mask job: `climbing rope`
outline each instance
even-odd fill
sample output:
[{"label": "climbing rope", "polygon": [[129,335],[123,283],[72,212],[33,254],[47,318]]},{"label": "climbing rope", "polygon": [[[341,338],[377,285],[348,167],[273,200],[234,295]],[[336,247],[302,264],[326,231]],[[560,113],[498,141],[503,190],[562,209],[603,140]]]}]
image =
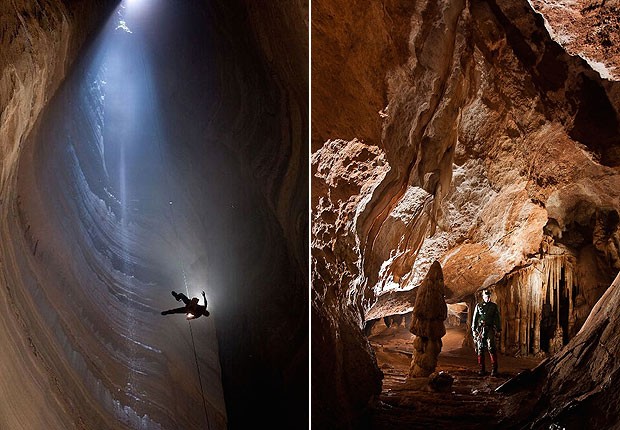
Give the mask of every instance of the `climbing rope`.
[{"label": "climbing rope", "polygon": [[[198,378],[207,427],[205,428],[210,429],[210,425],[203,385],[195,341],[191,324],[191,320],[187,320],[187,322],[192,342],[192,347],[197,370]],[[171,224],[176,238],[177,245],[179,252],[177,253],[183,277],[183,281],[185,288],[187,297],[189,298],[190,294],[184,265],[181,256],[181,241],[177,226],[176,219],[174,215],[173,205],[169,204]],[[162,154],[160,137],[158,135],[157,138],[160,154]],[[165,176],[167,185],[169,184],[169,179],[168,177],[169,173],[168,170]],[[162,158],[162,167],[163,165],[163,156]],[[205,301],[205,307],[206,305],[206,299]]]},{"label": "climbing rope", "polygon": [[[190,319],[187,322],[188,324],[191,338],[195,361],[197,369],[198,377],[200,386],[203,405],[207,425],[207,429],[210,429],[210,425],[209,420],[207,408],[202,381],[199,363],[194,339],[193,332]],[[189,298],[189,291],[184,267],[181,262],[184,283],[187,295]],[[205,307],[206,305],[206,299],[205,301]]]},{"label": "climbing rope", "polygon": [[[192,347],[197,370],[198,378],[207,427],[205,428],[210,429],[210,425],[208,413],[202,380],[199,362],[192,328],[190,319],[187,322],[192,342]],[[169,204],[171,222],[176,239],[177,245],[179,252],[177,253],[183,277],[183,280],[186,292],[186,296],[189,298],[190,294],[184,265],[181,256],[181,241],[177,226],[176,219],[174,215],[173,205]],[[163,159],[161,147],[161,140],[158,135],[157,138],[160,154],[162,157],[162,167],[163,165]],[[169,188],[169,173],[166,169],[166,174],[165,176],[168,190]],[[205,307],[206,305],[206,299],[205,301]]]},{"label": "climbing rope", "polygon": [[[188,324],[197,371],[205,417],[208,430],[210,429],[210,424],[206,401],[197,352],[192,327],[189,319]],[[173,208],[172,200],[168,206],[170,211],[170,219],[176,239],[177,246],[179,250],[178,254],[179,262],[183,276],[183,280],[187,297],[190,297],[185,268],[181,256],[181,241],[177,226],[176,220]],[[170,192],[170,172],[165,167],[162,145],[162,139],[158,128],[155,128],[156,132],[156,140],[159,153],[161,167],[164,168],[165,173],[164,177],[166,189]],[[154,107],[156,105],[152,87],[150,82],[147,78],[148,93]],[[147,72],[144,57],[144,53],[141,53],[141,60],[145,77]]]}]

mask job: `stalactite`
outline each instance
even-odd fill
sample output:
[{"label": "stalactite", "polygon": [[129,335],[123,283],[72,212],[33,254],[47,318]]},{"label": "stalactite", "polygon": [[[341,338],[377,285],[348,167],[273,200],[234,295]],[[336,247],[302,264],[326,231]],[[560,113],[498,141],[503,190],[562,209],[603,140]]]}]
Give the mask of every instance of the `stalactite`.
[{"label": "stalactite", "polygon": [[560,314],[561,292],[561,288],[560,284],[561,280],[561,271],[562,267],[561,264],[558,264],[558,259],[554,257],[554,268],[555,282],[554,286],[557,294],[556,307],[557,307],[556,316],[557,327],[560,327]]},{"label": "stalactite", "polygon": [[[579,291],[575,270],[576,262],[574,255],[555,247],[558,252],[533,261],[527,266],[512,273],[494,288],[503,320],[502,325],[501,352],[523,356],[541,353],[544,349],[551,353],[563,345],[565,332],[571,336],[575,334],[573,328],[577,319],[572,296]],[[568,312],[568,323],[561,316],[561,312]],[[543,326],[543,318],[553,317],[552,321],[547,320]],[[544,337],[545,347],[541,347]]]},{"label": "stalactite", "polygon": [[576,317],[575,312],[573,300],[573,270],[568,270],[565,272],[566,276],[566,281],[568,294],[569,306],[568,331],[569,335],[573,334],[574,326],[576,321]]}]

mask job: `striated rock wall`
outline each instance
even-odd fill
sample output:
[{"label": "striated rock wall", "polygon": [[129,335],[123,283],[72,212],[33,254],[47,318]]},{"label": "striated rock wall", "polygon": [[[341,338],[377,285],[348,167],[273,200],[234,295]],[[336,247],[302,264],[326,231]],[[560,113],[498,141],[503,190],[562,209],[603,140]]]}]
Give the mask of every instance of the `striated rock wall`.
[{"label": "striated rock wall", "polygon": [[[340,401],[344,410],[361,409],[374,393],[368,384],[366,397],[359,396],[358,384],[373,357],[365,352],[366,345],[345,344],[339,327],[362,327],[364,320],[400,313],[411,307],[411,295],[403,292],[417,287],[434,259],[443,267],[447,302],[472,302],[477,289],[493,286],[512,326],[503,331],[505,350],[536,353],[542,340],[526,337],[527,328],[541,327],[544,304],[556,307],[550,311],[567,333],[558,346],[568,342],[617,272],[617,209],[620,203],[618,167],[618,84],[612,79],[604,80],[590,64],[553,40],[541,15],[527,2],[497,1],[419,3],[412,9],[389,9],[395,4],[385,3],[385,21],[360,5],[354,14],[345,6],[332,9],[317,1],[313,37],[313,96],[324,98],[313,105],[312,226],[312,319],[318,330],[313,331],[313,356],[339,364],[324,382],[313,380],[313,389],[336,385],[335,393],[355,391],[357,399],[331,395],[330,404]],[[372,176],[368,165],[331,170],[329,184],[318,168],[333,156],[332,141],[357,137],[385,159]],[[343,46],[354,47],[367,39],[370,21],[377,40],[384,40],[386,28],[394,31],[381,52],[371,44],[363,63],[357,60],[361,54],[353,48],[347,57]],[[554,248],[562,250],[566,263],[551,270]],[[515,315],[508,301],[523,294],[521,315]],[[356,358],[348,360],[334,351],[358,351]],[[545,352],[552,352],[554,335],[543,340]],[[409,46],[405,56],[398,46],[405,36]],[[343,25],[329,28],[322,23],[340,19]],[[534,281],[536,267],[549,276]],[[410,25],[408,33],[400,33],[406,20]],[[360,89],[353,97],[349,94],[351,86]],[[393,45],[398,57],[387,55]],[[375,109],[383,96],[386,106]],[[381,121],[381,137],[374,131]],[[340,36],[340,27],[349,30]]]},{"label": "striated rock wall", "polygon": [[[14,0],[0,5],[1,45],[0,71],[1,131],[0,244],[2,372],[0,428],[205,428],[244,428],[248,416],[283,429],[301,426],[308,422],[307,399],[307,227],[307,3],[275,2],[261,9],[248,2],[129,2],[117,10],[118,2],[38,2],[26,5]],[[177,306],[169,291],[174,289],[195,295],[206,289],[211,316],[191,322],[192,332],[181,315],[162,317],[159,311]]]},{"label": "striated rock wall", "polygon": [[[67,4],[54,1],[31,2],[13,1],[0,4],[0,42],[2,53],[0,57],[0,211],[2,241],[0,263],[2,288],[1,303],[3,316],[1,333],[4,349],[3,353],[0,424],[1,428],[79,428],[81,419],[74,403],[68,401],[62,389],[63,379],[59,374],[50,373],[45,352],[41,350],[35,339],[37,327],[29,325],[28,315],[23,311],[30,306],[13,277],[16,265],[21,263],[9,248],[10,235],[22,236],[13,224],[15,213],[17,170],[24,143],[41,112],[66,75],[80,49],[108,17],[117,1],[98,1]],[[103,426],[106,421],[94,421]],[[31,306],[31,312],[36,312],[36,307]],[[21,306],[15,305],[21,300]]]},{"label": "striated rock wall", "polygon": [[466,44],[469,15],[463,2],[443,2],[363,4],[313,2],[313,82],[312,128],[313,132],[312,185],[312,290],[313,358],[312,389],[313,421],[328,428],[353,426],[366,402],[380,389],[380,376],[370,348],[361,331],[365,315],[383,284],[401,282],[425,235],[435,228],[438,206],[448,189],[457,135],[457,119],[468,94],[467,85],[471,53]]},{"label": "striated rock wall", "polygon": [[105,21],[118,1],[114,0],[95,0],[91,2],[75,2],[69,5],[53,0],[47,0],[35,3],[16,1],[3,3],[0,7],[1,43],[3,47],[3,54],[0,60],[0,106],[2,113],[0,120],[2,175],[0,179],[3,192],[7,192],[19,155],[20,147],[41,111],[66,74],[69,67],[75,59],[78,51],[99,25]]},{"label": "striated rock wall", "polygon": [[[208,259],[221,267],[217,276],[221,281],[221,302],[227,309],[219,344],[228,351],[223,366],[223,378],[230,428],[244,428],[249,417],[255,420],[272,422],[279,428],[302,426],[308,421],[308,272],[308,138],[308,2],[303,1],[278,1],[262,4],[250,1],[223,1],[213,5],[211,23],[224,22],[225,28],[213,27],[218,43],[216,51],[218,106],[209,106],[205,114],[214,133],[202,141],[207,149],[212,142],[220,142],[232,151],[239,162],[239,180],[231,195],[223,199],[231,207],[220,214],[223,237],[210,247]],[[220,172],[223,181],[230,177],[230,173]],[[235,239],[231,250],[226,235]],[[230,260],[239,264],[231,268]],[[225,188],[215,192],[226,194]],[[233,253],[219,252],[227,248]],[[204,242],[211,240],[208,233]]]},{"label": "striated rock wall", "polygon": [[250,21],[253,25],[256,42],[262,53],[263,61],[274,76],[274,84],[280,93],[281,114],[280,121],[280,145],[275,145],[277,156],[272,157],[281,163],[275,168],[260,167],[262,171],[280,171],[284,176],[277,178],[269,178],[268,185],[274,189],[265,191],[265,195],[270,196],[274,206],[273,210],[283,230],[287,240],[302,276],[307,277],[308,248],[307,244],[308,232],[308,139],[309,113],[308,98],[309,84],[308,67],[309,53],[308,22],[309,6],[307,0],[287,1],[281,0],[267,5],[246,1]]}]

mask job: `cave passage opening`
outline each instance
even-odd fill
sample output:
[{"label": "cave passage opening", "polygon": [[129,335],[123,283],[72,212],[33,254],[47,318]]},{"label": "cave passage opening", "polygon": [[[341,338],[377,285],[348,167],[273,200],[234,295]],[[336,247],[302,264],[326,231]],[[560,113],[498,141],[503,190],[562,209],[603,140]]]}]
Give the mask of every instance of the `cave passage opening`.
[{"label": "cave passage opening", "polygon": [[[415,336],[409,331],[412,318],[412,311],[387,315],[382,317],[371,319],[364,323],[364,333],[377,354],[380,349],[407,355],[411,358],[413,353],[413,341]],[[456,303],[448,303],[448,316],[444,323],[446,330],[446,334],[442,339],[443,344],[442,352],[452,355],[459,353],[468,354],[467,343],[469,306],[465,301]]]}]

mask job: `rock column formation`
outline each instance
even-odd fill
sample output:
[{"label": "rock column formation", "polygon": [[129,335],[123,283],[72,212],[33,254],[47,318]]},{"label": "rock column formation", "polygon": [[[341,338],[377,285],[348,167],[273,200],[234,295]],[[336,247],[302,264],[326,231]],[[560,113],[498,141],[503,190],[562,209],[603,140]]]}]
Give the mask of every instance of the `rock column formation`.
[{"label": "rock column formation", "polygon": [[409,331],[415,335],[414,342],[414,353],[409,373],[409,377],[426,377],[435,371],[439,354],[442,347],[442,337],[446,334],[445,322],[448,310],[445,301],[443,275],[439,262],[435,261],[431,266],[427,275],[418,289]]}]

